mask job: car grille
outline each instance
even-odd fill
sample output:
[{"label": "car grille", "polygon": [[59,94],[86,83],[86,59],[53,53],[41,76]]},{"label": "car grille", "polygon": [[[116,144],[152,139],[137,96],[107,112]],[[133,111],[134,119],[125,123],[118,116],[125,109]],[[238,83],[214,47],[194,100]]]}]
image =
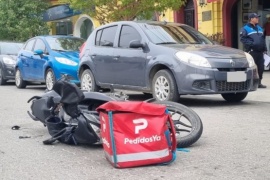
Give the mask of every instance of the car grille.
[{"label": "car grille", "polygon": [[216,81],[216,85],[217,91],[222,91],[220,92],[229,91],[239,91],[248,90],[250,86],[250,80],[248,80],[244,82],[234,82],[220,81]]}]

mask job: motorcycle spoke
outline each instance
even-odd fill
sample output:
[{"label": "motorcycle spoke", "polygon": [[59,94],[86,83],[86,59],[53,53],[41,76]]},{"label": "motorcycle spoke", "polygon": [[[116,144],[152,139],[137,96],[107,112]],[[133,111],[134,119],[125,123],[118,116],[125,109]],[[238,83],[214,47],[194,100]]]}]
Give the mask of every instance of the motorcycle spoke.
[{"label": "motorcycle spoke", "polygon": [[190,133],[191,131],[186,129],[182,129],[176,128],[174,129],[178,132],[179,131],[183,132],[187,132]]}]

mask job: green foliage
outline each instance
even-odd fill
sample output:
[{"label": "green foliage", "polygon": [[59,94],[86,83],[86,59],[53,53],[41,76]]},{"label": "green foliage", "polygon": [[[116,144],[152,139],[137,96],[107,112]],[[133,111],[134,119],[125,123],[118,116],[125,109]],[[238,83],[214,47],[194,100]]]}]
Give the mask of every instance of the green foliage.
[{"label": "green foliage", "polygon": [[48,0],[0,0],[0,40],[5,40],[24,41],[32,37],[43,34],[48,34],[49,28],[46,22],[43,22],[42,17],[43,12],[48,8],[50,4]]},{"label": "green foliage", "polygon": [[177,10],[184,4],[185,4],[186,0],[66,0],[67,3],[70,3],[73,8],[81,11],[95,18],[102,24],[115,21],[124,20],[133,20],[136,18],[140,17],[140,19],[150,19],[153,15],[154,12],[163,12],[168,9]]}]

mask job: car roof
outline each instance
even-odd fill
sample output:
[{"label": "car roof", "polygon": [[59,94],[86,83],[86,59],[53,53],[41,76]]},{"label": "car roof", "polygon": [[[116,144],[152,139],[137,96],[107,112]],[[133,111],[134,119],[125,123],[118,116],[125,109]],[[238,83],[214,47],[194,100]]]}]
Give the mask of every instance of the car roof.
[{"label": "car roof", "polygon": [[106,24],[99,27],[96,29],[100,29],[105,27],[114,26],[112,25],[127,24],[133,25],[136,24],[145,24],[160,25],[167,25],[178,26],[182,26],[186,24],[177,23],[173,22],[159,21],[153,21],[143,20],[139,20],[137,21],[119,21]]},{"label": "car roof", "polygon": [[[76,38],[81,39],[83,38],[73,36],[65,35],[43,35],[39,36],[36,36],[32,38],[44,38],[48,37],[57,38],[61,37],[66,38]],[[31,37],[30,39],[32,39]]]}]

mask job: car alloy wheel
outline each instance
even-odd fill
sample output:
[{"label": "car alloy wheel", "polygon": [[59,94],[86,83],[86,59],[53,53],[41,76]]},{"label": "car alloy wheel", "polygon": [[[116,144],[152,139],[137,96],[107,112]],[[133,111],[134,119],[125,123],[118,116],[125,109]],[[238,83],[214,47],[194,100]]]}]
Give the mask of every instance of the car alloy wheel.
[{"label": "car alloy wheel", "polygon": [[158,77],[155,83],[155,89],[156,95],[158,98],[159,99],[162,101],[167,99],[169,95],[170,89],[168,81],[164,76],[159,76],[161,77]]},{"label": "car alloy wheel", "polygon": [[89,69],[85,69],[87,70],[84,70],[82,74],[80,80],[81,78],[81,89],[84,90],[88,91],[89,92],[94,91],[98,91],[99,89],[96,84],[95,81],[94,77],[93,77],[92,73]]},{"label": "car alloy wheel", "polygon": [[17,88],[25,88],[26,87],[26,83],[22,78],[21,73],[19,69],[16,69],[15,76],[15,84]]},{"label": "car alloy wheel", "polygon": [[53,86],[55,82],[55,77],[53,71],[50,69],[49,69],[46,74],[46,87],[48,90],[52,90]]},{"label": "car alloy wheel", "polygon": [[170,70],[164,69],[159,71],[155,74],[155,75],[153,79],[152,84],[153,97],[158,100],[161,101],[173,101],[177,102],[178,101],[180,96],[178,93],[177,86],[175,82],[174,78]]}]

